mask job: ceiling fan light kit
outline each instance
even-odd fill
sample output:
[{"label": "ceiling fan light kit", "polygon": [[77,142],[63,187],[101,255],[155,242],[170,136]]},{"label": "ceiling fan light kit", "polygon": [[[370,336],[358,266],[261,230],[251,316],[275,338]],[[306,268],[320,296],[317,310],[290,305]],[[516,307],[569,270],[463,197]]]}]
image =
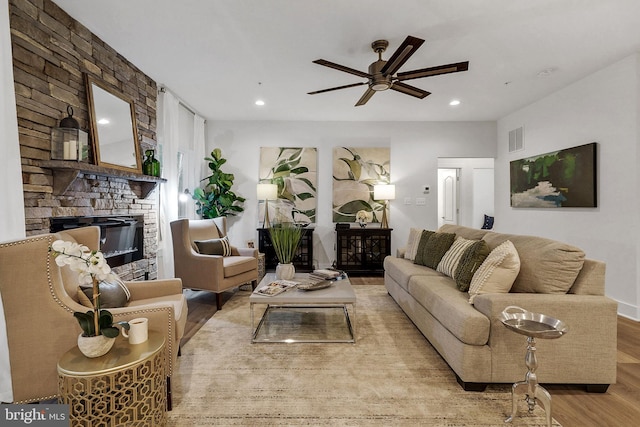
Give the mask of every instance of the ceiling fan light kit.
[{"label": "ceiling fan light kit", "polygon": [[367,79],[369,81],[356,83],[311,92],[307,93],[311,95],[363,85],[368,85],[367,89],[355,106],[363,105],[377,92],[390,89],[421,99],[425,98],[431,93],[421,89],[401,82],[402,81],[464,71],[468,71],[468,61],[432,67],[395,74],[425,41],[414,36],[408,36],[387,61],[382,59],[382,54],[387,48],[389,44],[387,40],[376,40],[371,45],[372,49],[378,54],[378,60],[370,64],[367,73],[321,59],[313,61],[314,63],[341,71]]}]

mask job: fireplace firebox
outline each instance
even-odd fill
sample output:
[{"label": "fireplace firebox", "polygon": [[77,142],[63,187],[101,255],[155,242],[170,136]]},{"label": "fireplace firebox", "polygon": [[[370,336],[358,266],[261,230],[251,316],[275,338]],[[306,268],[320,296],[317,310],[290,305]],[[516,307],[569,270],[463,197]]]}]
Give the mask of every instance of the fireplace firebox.
[{"label": "fireplace firebox", "polygon": [[127,264],[142,259],[144,255],[144,218],[140,216],[84,216],[82,217],[50,217],[50,229],[51,233],[89,226],[100,226],[100,249],[111,268]]}]

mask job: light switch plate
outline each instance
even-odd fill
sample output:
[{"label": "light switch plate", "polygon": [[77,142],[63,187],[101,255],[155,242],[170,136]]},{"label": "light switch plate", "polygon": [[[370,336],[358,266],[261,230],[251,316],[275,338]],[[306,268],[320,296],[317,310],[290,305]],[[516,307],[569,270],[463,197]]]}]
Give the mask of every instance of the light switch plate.
[{"label": "light switch plate", "polygon": [[405,197],[404,200],[404,205],[411,205],[412,203],[412,199],[409,197]]}]

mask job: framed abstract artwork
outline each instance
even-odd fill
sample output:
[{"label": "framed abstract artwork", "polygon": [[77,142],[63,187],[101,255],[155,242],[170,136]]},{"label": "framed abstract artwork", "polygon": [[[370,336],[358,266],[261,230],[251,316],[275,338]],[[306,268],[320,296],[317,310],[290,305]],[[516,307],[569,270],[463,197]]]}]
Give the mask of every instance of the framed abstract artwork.
[{"label": "framed abstract artwork", "polygon": [[596,174],[597,142],[517,160],[510,162],[510,179],[511,207],[546,208],[575,207],[597,207],[597,178]]},{"label": "framed abstract artwork", "polygon": [[361,148],[335,147],[333,154],[333,222],[355,222],[358,211],[364,211],[368,218],[368,222],[381,222],[384,205],[373,200],[373,186],[377,184],[390,184],[390,151],[389,147]]},{"label": "framed abstract artwork", "polygon": [[[260,147],[259,183],[270,183],[278,185],[277,200],[268,202],[269,216],[273,222],[292,222],[309,224],[316,222],[317,199],[317,148],[301,147],[294,148],[286,147]],[[264,201],[259,201],[259,218],[264,217]]]}]

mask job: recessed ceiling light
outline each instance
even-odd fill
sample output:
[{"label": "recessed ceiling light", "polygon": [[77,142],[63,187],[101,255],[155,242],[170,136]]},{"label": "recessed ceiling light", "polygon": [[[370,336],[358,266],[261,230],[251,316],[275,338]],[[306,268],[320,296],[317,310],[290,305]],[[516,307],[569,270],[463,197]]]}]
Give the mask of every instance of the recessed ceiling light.
[{"label": "recessed ceiling light", "polygon": [[456,106],[460,105],[461,101],[457,99],[454,99],[449,102],[450,107],[451,106]]},{"label": "recessed ceiling light", "polygon": [[264,100],[259,99],[255,101],[255,105],[260,106],[264,106],[265,104]]}]

